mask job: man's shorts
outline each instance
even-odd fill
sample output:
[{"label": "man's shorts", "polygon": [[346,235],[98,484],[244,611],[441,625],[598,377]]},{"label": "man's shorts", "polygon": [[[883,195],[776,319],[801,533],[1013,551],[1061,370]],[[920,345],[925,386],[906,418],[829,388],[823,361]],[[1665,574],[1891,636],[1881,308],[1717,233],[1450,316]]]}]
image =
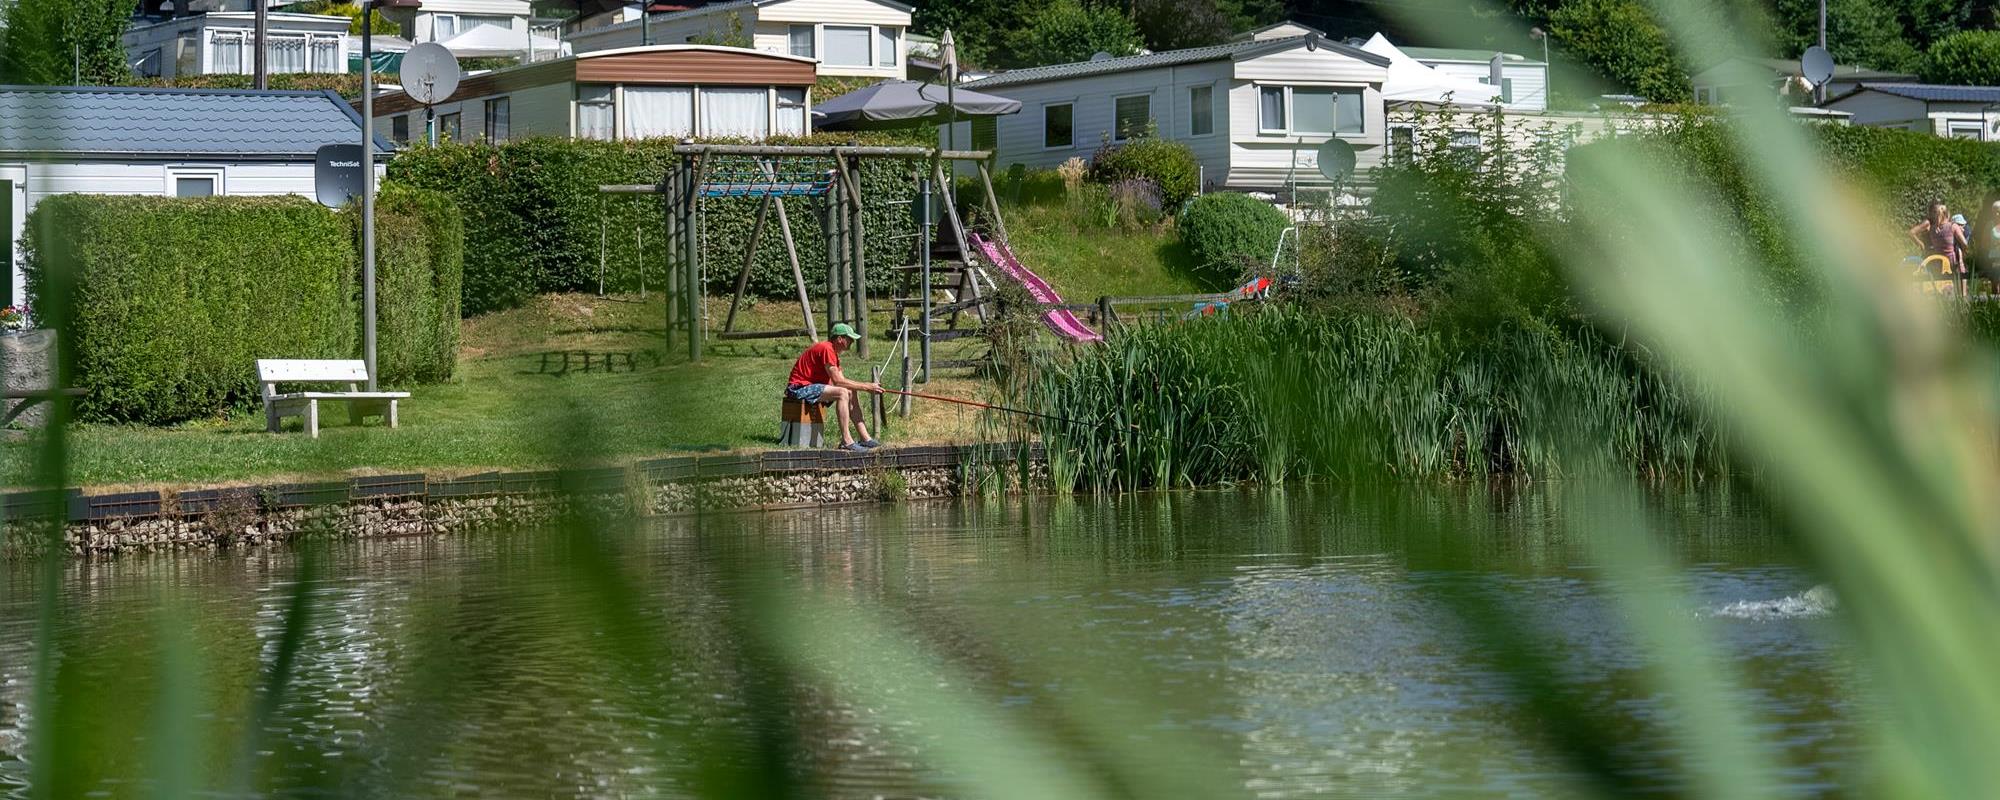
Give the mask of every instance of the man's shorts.
[{"label": "man's shorts", "polygon": [[787,396],[794,400],[805,403],[825,405],[826,401],[822,401],[822,394],[828,385],[822,384],[806,384],[808,385],[790,386],[787,390]]}]

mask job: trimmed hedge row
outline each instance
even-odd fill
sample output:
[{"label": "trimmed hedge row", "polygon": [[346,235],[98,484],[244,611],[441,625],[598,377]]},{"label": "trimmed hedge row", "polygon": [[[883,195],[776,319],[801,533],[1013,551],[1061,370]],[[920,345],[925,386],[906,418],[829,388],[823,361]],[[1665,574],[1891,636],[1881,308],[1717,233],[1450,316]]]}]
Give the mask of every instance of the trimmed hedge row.
[{"label": "trimmed hedge row", "polygon": [[[601,272],[607,290],[622,291],[662,287],[666,276],[665,205],[659,196],[600,195],[600,184],[658,183],[677,162],[672,140],[608,142],[531,138],[498,143],[485,142],[414,147],[400,153],[388,168],[391,181],[451,194],[464,214],[466,245],[462,311],[469,315],[516,307],[539,293],[596,290]],[[868,158],[862,170],[871,283],[877,292],[892,287],[895,274],[885,267],[912,261],[913,214],[906,202],[915,195],[919,163]],[[748,199],[705,200],[702,234],[705,286],[711,291],[730,291],[743,261],[759,202]],[[807,283],[818,294],[825,282],[826,246],[818,216],[821,201],[799,197],[786,204]],[[750,290],[761,296],[791,297],[792,277],[773,219],[767,228],[751,273]],[[774,137],[769,143],[826,146],[840,144],[908,144],[892,137],[821,134],[809,137]],[[742,162],[714,164],[713,171],[740,170],[749,165]]]},{"label": "trimmed hedge row", "polygon": [[[356,358],[360,352],[359,213],[338,214],[302,198],[175,198],[66,195],[43,200],[31,216],[24,243],[30,303],[50,310],[48,270],[59,263],[71,268],[73,321],[63,344],[74,357],[81,420],[116,423],[171,424],[256,405],[255,359],[261,358]],[[383,383],[398,385],[448,380],[454,369],[458,340],[462,224],[448,197],[406,188],[386,186],[377,200],[378,368]]]},{"label": "trimmed hedge row", "polygon": [[357,352],[357,261],[348,226],[335,214],[302,198],[221,198],[187,199],[66,195],[40,201],[27,227],[25,268],[32,307],[49,310],[48,270],[59,264],[72,270],[72,325],[64,343],[76,368],[76,384],[87,392],[77,405],[80,419],[167,425],[247,405],[257,394],[254,366],[256,358],[347,358]]},{"label": "trimmed hedge row", "polygon": [[[376,261],[378,349],[378,380],[393,385],[445,382],[453,376],[459,342],[464,229],[460,213],[449,197],[442,193],[385,184],[376,200]],[[361,216],[357,207],[350,206],[345,215],[353,229],[358,253]]]}]

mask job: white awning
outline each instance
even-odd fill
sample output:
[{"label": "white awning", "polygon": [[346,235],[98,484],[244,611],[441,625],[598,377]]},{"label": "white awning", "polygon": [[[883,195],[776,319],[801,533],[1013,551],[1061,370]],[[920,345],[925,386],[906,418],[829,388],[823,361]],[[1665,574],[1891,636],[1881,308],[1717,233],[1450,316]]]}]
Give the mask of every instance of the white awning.
[{"label": "white awning", "polygon": [[568,44],[555,39],[530,35],[526,32],[490,25],[479,25],[439,43],[459,58],[498,57],[527,57],[531,51],[537,55],[552,53],[568,54]]},{"label": "white awning", "polygon": [[1381,33],[1377,33],[1360,48],[1391,59],[1381,93],[1385,101],[1409,101],[1490,106],[1503,89],[1469,79],[1451,75],[1419,62],[1391,44]]}]

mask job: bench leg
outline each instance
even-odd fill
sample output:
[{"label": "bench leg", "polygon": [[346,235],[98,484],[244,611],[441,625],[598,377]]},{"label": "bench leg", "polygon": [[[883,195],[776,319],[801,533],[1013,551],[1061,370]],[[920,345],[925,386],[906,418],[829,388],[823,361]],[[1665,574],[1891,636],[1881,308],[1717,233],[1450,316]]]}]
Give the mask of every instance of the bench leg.
[{"label": "bench leg", "polygon": [[311,438],[319,438],[319,402],[316,398],[307,401],[305,417],[306,428]]},{"label": "bench leg", "polygon": [[386,419],[388,426],[393,429],[399,425],[398,415],[397,399],[390,399],[388,402]]},{"label": "bench leg", "polygon": [[264,405],[267,419],[267,432],[276,433],[280,430],[280,417],[276,405],[270,401],[266,401]]}]

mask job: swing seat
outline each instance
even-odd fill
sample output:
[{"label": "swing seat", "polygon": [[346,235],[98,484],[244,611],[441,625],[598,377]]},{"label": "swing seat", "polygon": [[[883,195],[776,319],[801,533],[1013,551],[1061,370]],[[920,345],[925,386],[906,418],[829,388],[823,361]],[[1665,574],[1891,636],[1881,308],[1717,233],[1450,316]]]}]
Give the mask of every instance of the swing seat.
[{"label": "swing seat", "polygon": [[779,446],[799,448],[818,448],[823,447],[824,407],[815,403],[805,403],[783,395],[780,431],[777,442]]}]

